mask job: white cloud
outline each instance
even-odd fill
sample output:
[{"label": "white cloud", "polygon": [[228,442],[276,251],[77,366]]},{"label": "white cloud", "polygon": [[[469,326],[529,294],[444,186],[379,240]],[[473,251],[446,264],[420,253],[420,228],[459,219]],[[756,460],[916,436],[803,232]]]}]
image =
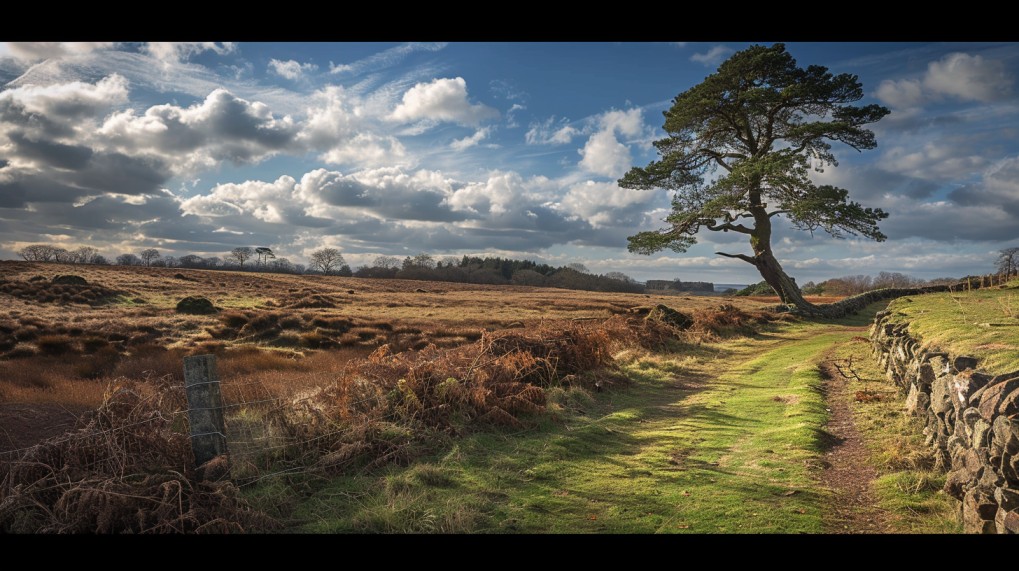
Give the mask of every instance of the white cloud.
[{"label": "white cloud", "polygon": [[459,139],[454,140],[450,145],[451,148],[458,151],[462,151],[477,145],[489,136],[491,129],[490,127],[485,127],[480,129],[479,129],[472,135]]},{"label": "white cloud", "polygon": [[237,46],[231,42],[151,42],[143,46],[142,51],[168,65],[187,61],[190,57],[206,51],[212,51],[219,55],[225,55],[234,52]]},{"label": "white cloud", "polygon": [[298,80],[307,73],[312,73],[319,69],[317,65],[310,63],[300,63],[294,60],[283,61],[276,59],[271,59],[268,65],[268,69],[275,74],[290,80]]},{"label": "white cloud", "polygon": [[894,146],[885,151],[878,164],[887,171],[927,180],[940,182],[964,179],[980,171],[987,166],[987,159],[983,156],[975,154],[966,155],[968,145],[948,139],[943,138],[936,141],[930,141],[918,146]]},{"label": "white cloud", "polygon": [[6,42],[7,49],[12,56],[23,61],[32,62],[68,55],[83,54],[98,50],[110,49],[116,45],[112,42]]},{"label": "white cloud", "polygon": [[168,104],[152,106],[139,116],[132,110],[116,113],[107,118],[98,132],[105,142],[123,152],[133,154],[141,152],[161,157],[179,173],[188,172],[200,167],[211,168],[225,159],[236,163],[254,162],[294,146],[298,127],[290,116],[275,117],[267,105],[239,98],[224,89],[216,89],[201,102],[185,108]]},{"label": "white cloud", "polygon": [[384,132],[373,112],[362,99],[340,86],[328,86],[312,95],[313,105],[306,110],[307,117],[298,138],[307,148],[323,151],[319,158],[329,164],[340,165],[377,165],[398,163],[405,155],[405,148],[397,138]]},{"label": "white cloud", "polygon": [[497,118],[500,113],[495,109],[483,104],[473,104],[469,103],[466,81],[461,77],[454,78],[440,78],[427,83],[418,83],[404,94],[401,102],[394,110],[391,117],[394,121],[406,123],[419,121],[440,122],[450,122],[475,127],[485,120]]},{"label": "white cloud", "polygon": [[[112,106],[126,103],[128,99],[128,82],[121,76],[115,74],[104,78],[93,84],[77,81],[68,83],[43,86],[28,85],[5,90],[0,93],[0,111],[8,110],[2,114],[6,122],[10,122],[12,118],[8,113],[14,112],[16,108],[19,112],[37,115],[32,120],[37,123],[57,118],[66,119],[91,117]],[[73,123],[64,127],[74,127]]]},{"label": "white cloud", "polygon": [[689,57],[691,61],[699,63],[708,67],[717,66],[727,57],[735,51],[731,48],[721,45],[715,45],[706,52],[702,53],[695,53]]},{"label": "white cloud", "polygon": [[588,181],[572,186],[563,198],[561,204],[565,210],[582,218],[596,228],[637,222],[644,216],[649,204],[661,198],[660,194],[652,192],[645,192],[623,189],[613,182],[601,182]]},{"label": "white cloud", "polygon": [[973,56],[963,53],[955,52],[929,63],[926,73],[919,79],[883,80],[874,94],[880,101],[898,109],[907,109],[919,106],[929,101],[935,101],[950,97],[963,101],[973,101],[986,103],[1003,99],[1011,95],[1014,78],[1006,70],[1003,63],[998,60],[989,60],[978,54]]},{"label": "white cloud", "polygon": [[248,213],[260,220],[271,223],[285,223],[284,210],[291,204],[296,182],[291,176],[282,176],[274,182],[251,181],[235,184],[223,184],[213,187],[208,194],[195,196],[183,201],[180,206],[182,213],[208,217],[218,217]]},{"label": "white cloud", "polygon": [[543,122],[537,122],[529,124],[529,129],[525,135],[525,140],[528,145],[551,145],[566,144],[572,141],[573,137],[579,135],[580,131],[569,124],[568,119],[564,118],[556,122],[554,115]]},{"label": "white cloud", "polygon": [[603,113],[595,119],[599,129],[591,135],[583,147],[577,151],[582,157],[579,166],[587,172],[613,178],[618,178],[629,169],[632,163],[629,147],[618,140],[617,134],[631,140],[641,136],[648,131],[644,124],[642,110],[638,108],[624,110],[613,110]]},{"label": "white cloud", "polygon": [[448,44],[444,42],[412,42],[388,49],[348,64],[334,64],[330,61],[330,74],[344,74],[357,75],[390,67],[397,64],[410,54],[421,51],[434,52],[444,49]]}]

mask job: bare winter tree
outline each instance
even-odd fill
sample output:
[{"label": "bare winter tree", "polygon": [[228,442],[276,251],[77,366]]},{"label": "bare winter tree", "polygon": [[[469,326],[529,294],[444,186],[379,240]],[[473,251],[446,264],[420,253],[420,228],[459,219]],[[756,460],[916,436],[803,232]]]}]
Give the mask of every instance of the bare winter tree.
[{"label": "bare winter tree", "polygon": [[996,263],[997,271],[1006,276],[1015,275],[1019,270],[1019,247],[1011,247],[1000,250],[998,259]]},{"label": "bare winter tree", "polygon": [[141,265],[142,263],[141,259],[134,254],[124,254],[117,256],[116,261],[118,265],[128,266],[132,266]]},{"label": "bare winter tree", "polygon": [[309,258],[312,267],[317,269],[328,275],[341,266],[345,265],[345,261],[339,250],[335,248],[323,248],[312,253]]},{"label": "bare winter tree", "polygon": [[55,256],[56,248],[50,245],[42,244],[27,245],[18,251],[18,255],[27,261],[33,261],[46,262],[53,261]]},{"label": "bare winter tree", "polygon": [[228,255],[234,260],[243,268],[244,262],[251,258],[254,254],[254,250],[249,247],[236,247]]},{"label": "bare winter tree", "polygon": [[152,248],[142,250],[139,255],[142,260],[144,260],[146,266],[151,266],[154,261],[160,258],[161,256],[157,250]]},{"label": "bare winter tree", "polygon": [[76,263],[91,264],[95,264],[97,259],[100,255],[98,249],[90,246],[82,246],[73,251],[72,253],[75,259]]}]

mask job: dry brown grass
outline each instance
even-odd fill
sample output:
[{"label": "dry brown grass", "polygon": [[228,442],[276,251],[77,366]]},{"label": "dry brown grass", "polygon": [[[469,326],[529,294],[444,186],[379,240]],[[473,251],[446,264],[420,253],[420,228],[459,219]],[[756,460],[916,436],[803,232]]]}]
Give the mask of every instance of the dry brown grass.
[{"label": "dry brown grass", "polygon": [[[47,287],[54,275],[75,274],[89,281],[88,287],[123,292],[116,303],[96,306],[71,303],[64,305],[0,293],[0,397],[13,401],[99,405],[103,382],[121,376],[138,380],[154,375],[180,375],[182,355],[211,352],[220,356],[224,382],[259,377],[277,388],[322,386],[330,380],[315,369],[343,367],[352,356],[363,356],[387,343],[392,351],[423,350],[430,345],[452,348],[477,342],[485,334],[511,328],[516,331],[532,330],[551,320],[602,321],[613,316],[625,323],[628,308],[661,303],[691,313],[718,306],[719,298],[588,292],[517,286],[496,286],[412,281],[108,266],[84,266],[0,261],[0,280],[18,288]],[[190,295],[207,297],[225,310],[214,316],[179,315],[173,310],[177,300]],[[661,334],[629,327],[626,334],[643,343],[664,342]],[[252,353],[234,353],[242,347],[256,347],[270,355],[269,360],[285,359],[289,366],[270,366]],[[743,311],[753,312],[763,306],[760,302],[739,298],[728,301]],[[61,355],[46,354],[60,348],[47,341],[52,335],[69,339],[69,349]],[[304,300],[327,299],[334,307],[291,307]]]},{"label": "dry brown grass", "polygon": [[183,423],[183,389],[166,378],[144,382],[124,381],[110,386],[102,405],[72,432],[48,440],[0,464],[0,532],[61,533],[157,533],[242,532],[248,529],[269,529],[275,524],[266,516],[251,509],[241,497],[238,488],[229,481],[198,481],[190,452],[190,440],[180,428]]}]

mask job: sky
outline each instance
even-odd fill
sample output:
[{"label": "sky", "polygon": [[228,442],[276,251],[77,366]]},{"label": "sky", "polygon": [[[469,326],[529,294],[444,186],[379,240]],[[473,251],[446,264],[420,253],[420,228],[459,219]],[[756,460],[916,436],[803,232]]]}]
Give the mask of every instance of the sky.
[{"label": "sky", "polygon": [[[750,253],[742,234],[703,232],[688,253],[628,254],[626,236],[663,227],[671,202],[667,192],[620,189],[615,181],[633,165],[643,166],[657,157],[652,142],[662,136],[663,113],[676,95],[696,85],[746,43],[469,43],[101,43],[7,43],[0,44],[0,258],[12,259],[28,243],[97,247],[109,258],[154,247],[164,255],[221,256],[236,246],[266,246],[297,264],[321,247],[337,247],[354,269],[380,255],[493,255],[562,265],[580,261],[596,274],[619,270],[634,278],[747,283],[761,280],[752,265],[713,252]],[[1019,43],[867,43],[787,43],[800,66],[815,65],[858,76],[866,94],[859,104],[880,103],[892,112],[873,126],[879,147],[863,152],[835,143],[839,165],[813,175],[816,182],[849,188],[851,199],[890,213],[880,226],[889,239],[881,243],[798,231],[779,220],[774,238],[775,255],[800,284],[850,274],[897,271],[924,278],[988,273],[1000,248],[1019,245]]]}]

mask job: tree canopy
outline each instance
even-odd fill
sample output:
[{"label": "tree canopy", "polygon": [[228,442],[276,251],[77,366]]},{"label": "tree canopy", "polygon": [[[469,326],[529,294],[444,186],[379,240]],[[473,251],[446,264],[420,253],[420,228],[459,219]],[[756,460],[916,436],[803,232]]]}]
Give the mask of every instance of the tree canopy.
[{"label": "tree canopy", "polygon": [[813,310],[773,255],[771,246],[772,218],[784,215],[795,228],[811,232],[820,229],[837,238],[852,234],[883,242],[885,238],[877,223],[888,215],[880,209],[866,208],[848,198],[848,190],[829,185],[815,185],[808,172],[838,165],[831,143],[842,143],[858,151],[875,148],[875,134],[862,126],[881,120],[890,110],[879,105],[852,106],[864,95],[856,74],[831,74],[826,67],[813,65],[801,69],[782,43],[770,47],[756,45],[734,54],[704,81],[675,97],[671,108],[664,113],[666,137],[653,143],[661,157],[642,168],[634,167],[619,180],[620,187],[640,190],[659,189],[673,190],[672,210],[662,230],[641,232],[629,238],[629,251],[647,255],[667,248],[683,253],[697,241],[695,236],[701,229],[747,234],[754,255],[717,253],[754,264],[783,301]]}]

